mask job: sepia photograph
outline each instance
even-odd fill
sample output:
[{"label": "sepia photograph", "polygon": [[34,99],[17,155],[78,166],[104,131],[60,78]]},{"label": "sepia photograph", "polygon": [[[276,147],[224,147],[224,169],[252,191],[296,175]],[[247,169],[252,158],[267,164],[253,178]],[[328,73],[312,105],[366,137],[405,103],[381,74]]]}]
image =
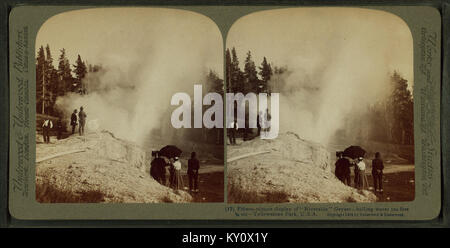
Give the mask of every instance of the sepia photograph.
[{"label": "sepia photograph", "polygon": [[225,71],[227,94],[232,94],[227,99],[227,172],[227,189],[228,203],[289,203],[398,202],[413,201],[415,196],[414,125],[414,88],[413,41],[409,26],[399,17],[386,11],[357,8],[321,8],[289,8],[255,12],[240,18],[231,26],[226,40]]},{"label": "sepia photograph", "polygon": [[[436,225],[442,216],[443,184],[444,143],[442,126],[445,121],[442,61],[445,44],[440,38],[444,33],[442,8],[420,5],[308,5],[304,3],[280,5],[274,3],[260,4],[156,5],[150,2],[138,6],[124,3],[119,5],[10,5],[7,23],[5,77],[6,138],[5,197],[5,215],[12,225],[26,226],[35,223],[92,226],[101,219],[104,226],[127,225],[131,227],[138,221],[145,226],[184,226],[188,223],[199,226],[250,226],[261,221],[277,227],[285,219],[292,226],[311,227],[325,223],[339,228],[344,220],[371,226],[419,221]],[[181,245],[256,242],[256,234],[239,233],[222,236],[189,231],[176,236]]]},{"label": "sepia photograph", "polygon": [[[36,41],[36,200],[41,203],[157,203],[224,202],[224,132],[221,126],[175,125],[180,118],[185,122],[193,122],[197,113],[204,113],[209,106],[195,104],[194,90],[200,88],[200,98],[209,91],[223,96],[223,43],[220,31],[214,22],[207,17],[191,11],[162,8],[91,8],[60,13],[48,19],[40,28]],[[192,111],[185,106],[196,106]],[[180,102],[174,96],[183,96]]]}]

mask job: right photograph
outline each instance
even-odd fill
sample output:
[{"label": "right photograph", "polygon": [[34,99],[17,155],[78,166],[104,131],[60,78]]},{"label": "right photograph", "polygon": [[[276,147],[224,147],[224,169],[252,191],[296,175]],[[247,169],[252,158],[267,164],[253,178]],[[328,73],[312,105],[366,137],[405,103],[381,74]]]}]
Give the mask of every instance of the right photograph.
[{"label": "right photograph", "polygon": [[227,203],[289,203],[386,202],[414,201],[415,195],[414,136],[414,96],[413,39],[408,25],[398,16],[385,11],[360,8],[287,8],[252,13],[237,20],[229,30],[226,42],[226,70],[225,81],[227,94],[226,105],[227,144],[226,148],[227,170]]}]

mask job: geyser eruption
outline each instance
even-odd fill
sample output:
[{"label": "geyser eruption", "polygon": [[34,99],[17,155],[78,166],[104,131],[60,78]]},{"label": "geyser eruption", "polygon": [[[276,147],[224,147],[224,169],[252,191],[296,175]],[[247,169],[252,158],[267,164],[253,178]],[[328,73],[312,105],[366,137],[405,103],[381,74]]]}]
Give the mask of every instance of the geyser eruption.
[{"label": "geyser eruption", "polygon": [[[391,91],[390,77],[396,70],[408,80],[409,88],[413,85],[413,56],[412,37],[408,27],[400,18],[390,13],[374,10],[347,8],[290,8],[286,9],[256,12],[241,18],[231,28],[227,41],[227,48],[235,47],[240,55],[241,68],[247,51],[251,51],[254,61],[259,65],[265,56],[273,68],[277,67],[286,69],[283,73],[274,73],[269,83],[272,92],[280,92],[280,132],[292,131],[299,134],[302,138],[322,143],[332,142],[337,131],[346,127],[347,123],[360,120],[367,111],[368,107],[386,98]],[[359,135],[355,132],[355,137]]]},{"label": "geyser eruption", "polygon": [[[192,92],[194,84],[203,83],[209,70],[215,71],[218,75],[222,76],[222,38],[216,25],[206,17],[192,12],[167,9],[142,9],[138,8],[127,11],[112,9],[103,12],[95,11],[96,15],[91,17],[86,10],[71,12],[72,16],[82,16],[89,25],[89,29],[83,37],[89,38],[88,34],[96,34],[89,46],[90,51],[95,47],[94,52],[85,55],[80,52],[82,58],[95,65],[101,65],[101,71],[88,73],[83,81],[88,93],[84,95],[73,93],[57,99],[56,105],[69,117],[73,110],[83,106],[86,110],[88,123],[95,119],[95,125],[90,125],[102,130],[108,130],[118,137],[142,144],[150,132],[171,126],[169,117],[167,123],[160,122],[169,114],[170,102],[172,95],[178,92]],[[75,54],[84,49],[80,47],[73,47]],[[106,26],[97,20],[109,20]],[[63,17],[70,18],[67,12]]]},{"label": "geyser eruption", "polygon": [[[358,63],[354,63],[355,53],[361,53],[350,47],[342,46],[336,48],[337,52],[336,57],[330,60],[323,59],[319,64],[308,64],[309,69],[306,73],[302,64],[297,62],[293,68],[280,75],[276,75],[270,82],[275,90],[280,90],[280,127],[282,131],[294,131],[304,138],[310,140],[323,143],[328,143],[337,130],[343,127],[345,118],[356,119],[368,110],[368,106],[384,99],[390,91],[390,76],[383,60],[376,52],[365,51],[364,56],[371,58]],[[306,59],[306,61],[314,61]]]}]

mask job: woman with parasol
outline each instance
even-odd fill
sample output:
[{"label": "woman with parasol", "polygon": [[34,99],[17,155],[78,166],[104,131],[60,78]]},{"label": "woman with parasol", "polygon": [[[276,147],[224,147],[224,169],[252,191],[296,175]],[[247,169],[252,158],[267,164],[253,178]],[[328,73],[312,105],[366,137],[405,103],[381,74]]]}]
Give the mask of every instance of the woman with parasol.
[{"label": "woman with parasol", "polygon": [[[365,180],[365,172],[366,171],[361,171],[362,167],[365,170],[365,165],[363,161],[363,158],[366,152],[364,149],[359,146],[348,146],[343,152],[343,156],[347,158],[350,161],[355,161],[351,163],[355,165],[354,172],[354,180],[355,188],[361,188],[361,185],[364,185],[364,181],[365,181],[367,186],[367,180]],[[360,164],[360,166],[357,165]],[[363,178],[362,180],[360,179]]]},{"label": "woman with parasol", "polygon": [[180,162],[178,157],[177,157],[169,159],[171,160],[171,162],[173,170],[173,175],[172,188],[177,191],[181,189],[183,189],[183,180],[181,174],[181,162]]},{"label": "woman with parasol", "polygon": [[181,163],[179,159],[180,154],[181,156],[182,150],[177,147],[173,145],[169,145],[164,147],[159,151],[160,155],[165,157],[169,159],[170,163],[170,187],[174,189],[175,190],[183,189],[183,182],[181,174]]}]

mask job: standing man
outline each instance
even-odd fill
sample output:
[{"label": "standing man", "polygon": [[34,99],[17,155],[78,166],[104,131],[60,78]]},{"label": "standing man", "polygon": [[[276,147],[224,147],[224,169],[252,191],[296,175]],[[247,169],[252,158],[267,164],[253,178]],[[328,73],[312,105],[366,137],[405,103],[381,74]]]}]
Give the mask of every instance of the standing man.
[{"label": "standing man", "polygon": [[44,143],[50,143],[50,131],[52,127],[53,129],[53,124],[51,120],[50,119],[46,119],[43,124],[42,126],[43,128],[43,135]]},{"label": "standing man", "polygon": [[196,157],[196,153],[194,152],[191,153],[191,157],[188,161],[188,169],[187,173],[189,178],[189,188],[191,192],[198,192],[198,183],[199,165],[199,161]]},{"label": "standing man", "polygon": [[80,110],[80,111],[78,115],[79,119],[79,136],[84,135],[84,129],[86,121],[86,117],[87,117],[86,113],[83,111],[83,107],[81,105]]},{"label": "standing man", "polygon": [[236,134],[238,130],[239,127],[238,126],[237,120],[235,120],[231,123],[230,124],[229,129],[230,133],[229,136],[230,144],[232,145],[236,144]]},{"label": "standing man", "polygon": [[263,115],[262,111],[259,111],[259,112],[257,116],[257,136],[259,137],[261,133],[261,124],[263,120],[261,119],[263,118],[262,115]]},{"label": "standing man", "polygon": [[268,131],[266,132],[270,131],[270,126],[271,116],[267,107],[266,109],[264,121],[265,123],[264,128],[265,126],[264,131]]},{"label": "standing man", "polygon": [[374,187],[376,192],[383,192],[382,183],[383,172],[384,166],[381,156],[379,152],[376,152],[375,155],[375,159],[372,160],[372,174],[374,183]]},{"label": "standing man", "polygon": [[76,125],[77,127],[78,120],[77,113],[77,109],[75,109],[71,116],[71,120],[70,124],[72,127],[72,134],[74,134],[75,130]]}]

